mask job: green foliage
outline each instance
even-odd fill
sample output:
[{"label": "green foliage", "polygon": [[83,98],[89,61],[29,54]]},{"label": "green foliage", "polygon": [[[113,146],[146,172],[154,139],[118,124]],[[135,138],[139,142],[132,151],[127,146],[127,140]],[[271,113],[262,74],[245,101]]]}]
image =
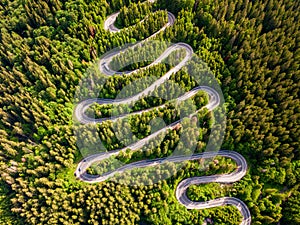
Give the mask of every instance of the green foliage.
[{"label": "green foliage", "polygon": [[21,220],[18,216],[18,218],[15,218],[16,215],[6,209],[9,209],[11,204],[10,201],[11,196],[12,198],[10,191],[6,183],[1,182],[0,185],[0,224],[13,225],[17,225],[21,224]]},{"label": "green foliage", "polygon": [[145,17],[151,13],[152,9],[152,4],[147,1],[143,3],[139,2],[137,4],[135,3],[130,4],[129,7],[124,6],[120,9],[120,13],[117,18],[116,21],[115,25],[119,28],[121,29],[122,28],[131,26],[138,23],[139,22]]},{"label": "green foliage", "polygon": [[168,0],[162,1],[164,0],[158,0],[158,1],[162,6],[167,8],[172,12],[176,14],[180,11],[184,9],[184,10],[191,11],[194,7],[196,1],[194,0]]},{"label": "green foliage", "polygon": [[219,197],[224,197],[226,192],[225,188],[218,183],[210,183],[209,184],[197,185],[191,185],[187,191],[188,198],[194,201],[205,201],[212,200]]},{"label": "green foliage", "polygon": [[[165,8],[176,13],[176,23],[157,35],[154,39],[175,42],[185,42],[192,46],[196,54],[206,62],[221,85],[227,105],[227,128],[223,147],[240,152],[247,158],[250,173],[239,182],[233,185],[228,192],[246,202],[251,211],[253,224],[299,224],[299,183],[300,179],[299,132],[299,14],[300,10],[298,1],[236,1],[212,0],[159,1],[153,5],[134,0],[67,0],[24,0],[5,0],[0,3],[0,165],[1,172],[0,224],[202,224],[205,218],[212,218],[216,224],[239,224],[240,218],[235,208],[227,207],[199,211],[186,209],[175,200],[174,191],[178,182],[187,177],[233,171],[234,166],[224,162],[217,164],[211,163],[191,162],[174,176],[157,184],[139,187],[108,182],[92,185],[86,185],[74,179],[73,173],[80,158],[79,145],[85,146],[82,151],[97,153],[101,147],[96,141],[93,133],[83,129],[79,135],[84,143],[77,143],[72,125],[73,99],[76,88],[87,69],[92,67],[98,57],[113,48],[144,39],[163,27],[167,20]],[[158,78],[171,67],[160,64],[132,76],[117,76],[108,79],[106,83],[95,82],[95,87],[102,91],[93,97],[115,98],[128,83],[151,74]],[[126,153],[117,157],[126,163],[144,158],[161,157],[172,153],[180,137],[179,130],[171,130],[160,147],[150,142],[150,147],[131,155]],[[146,113],[132,120],[134,133],[141,138],[150,134],[149,121],[157,115],[169,123],[177,119],[172,108],[154,113]],[[108,150],[122,148],[133,139],[121,141],[115,136],[122,131],[117,129],[108,121],[96,126],[100,138]],[[213,119],[212,114],[203,110],[198,113],[197,118],[201,128],[197,132],[191,129],[191,136],[198,138],[197,152],[204,151]],[[125,29],[113,35],[103,29],[104,20],[110,14],[122,8],[118,21]],[[185,92],[198,85],[185,69],[171,76],[171,80],[178,84]],[[162,99],[145,98],[133,106],[133,111],[163,104]],[[126,58],[121,55],[116,61],[130,69],[146,66],[149,62],[131,65],[126,64]],[[94,106],[98,117],[105,117],[109,112],[110,106]],[[206,104],[207,97],[200,94],[193,99],[198,108]],[[146,179],[142,170],[133,172],[126,175]],[[223,193],[213,193],[209,196],[199,193],[204,197],[214,198]],[[95,81],[102,81],[104,76],[94,73]],[[156,94],[166,92],[166,88],[161,87]],[[158,54],[161,49],[153,49],[153,55]],[[168,169],[176,170],[175,165],[168,165]],[[158,121],[154,121],[157,129],[161,126]],[[133,19],[133,7],[138,12]],[[183,56],[174,52],[174,58]],[[84,88],[81,93],[89,93]],[[174,88],[172,96],[177,95]]]},{"label": "green foliage", "polygon": [[285,200],[285,201],[283,205],[284,206],[283,211],[283,222],[287,223],[288,224],[295,225],[300,223],[300,208],[299,206],[300,202],[300,198],[299,187],[298,185],[292,193],[291,191]]}]

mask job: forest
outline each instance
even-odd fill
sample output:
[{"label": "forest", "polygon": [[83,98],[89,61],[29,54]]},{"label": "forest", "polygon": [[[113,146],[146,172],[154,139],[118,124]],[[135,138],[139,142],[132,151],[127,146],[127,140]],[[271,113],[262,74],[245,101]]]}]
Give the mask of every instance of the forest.
[{"label": "forest", "polygon": [[[227,206],[201,210],[189,210],[178,203],[174,195],[177,183],[187,177],[227,173],[237,167],[232,160],[220,157],[213,160],[190,161],[168,179],[145,186],[134,186],[112,180],[95,184],[86,184],[76,179],[73,172],[83,156],[79,149],[89,143],[88,152],[100,150],[88,130],[78,134],[74,132],[73,116],[74,104],[79,100],[75,94],[78,86],[88,73],[92,75],[97,93],[88,93],[94,97],[115,98],[126,85],[143,77],[159,77],[172,67],[166,61],[130,76],[121,75],[108,78],[103,84],[103,77],[94,71],[101,56],[112,49],[143,40],[162,28],[167,21],[167,10],[176,16],[175,24],[152,38],[173,43],[182,42],[188,43],[214,74],[222,89],[226,104],[226,130],[222,148],[239,152],[246,158],[248,165],[247,175],[238,182],[228,185],[213,183],[190,187],[187,194],[192,200],[203,201],[224,196],[237,197],[247,204],[251,213],[253,225],[278,224],[296,225],[300,223],[300,158],[299,147],[300,127],[299,73],[300,49],[300,2],[288,0],[214,0],[158,0],[151,4],[134,0],[2,0],[0,4],[0,126],[0,224],[144,224],[202,224],[206,218],[212,218],[215,224],[240,224],[241,216],[235,207]],[[141,138],[151,133],[151,119],[160,116],[167,125],[179,118],[175,106],[158,98],[145,97],[130,108],[122,107],[123,112],[127,110],[133,112],[167,103],[167,108],[157,108],[152,111],[117,122],[106,121],[94,126],[104,146],[108,151],[120,148],[135,140],[118,141],[118,127],[131,127],[136,137]],[[116,158],[127,164],[145,158],[167,157],[175,149],[180,133],[180,128],[169,131],[160,146],[152,142],[149,148],[131,154],[126,152]],[[196,151],[200,152],[205,148],[214,118],[213,113],[203,110],[197,114],[197,122],[202,125],[198,132],[190,133],[198,139]],[[184,69],[169,78],[186,91],[198,86]],[[115,26],[125,29],[117,33],[111,33],[103,29],[106,17],[120,10]],[[100,118],[111,114],[115,110],[111,107],[94,104],[87,112]],[[100,174],[112,168],[112,158],[90,168],[90,174]],[[154,167],[143,170],[137,169],[121,175],[140,179],[155,171]],[[207,103],[207,95],[200,91],[192,100],[198,109]],[[129,65],[122,70],[133,69],[150,64],[146,62]],[[121,55],[113,62],[126,66],[126,56]],[[173,164],[166,164],[165,172],[177,170]],[[149,49],[152,55],[159,55],[162,48]],[[77,137],[81,137],[88,143],[78,143]],[[182,57],[180,52],[170,57]],[[157,130],[162,125],[157,120]],[[81,93],[87,93],[88,89],[83,89]]]}]

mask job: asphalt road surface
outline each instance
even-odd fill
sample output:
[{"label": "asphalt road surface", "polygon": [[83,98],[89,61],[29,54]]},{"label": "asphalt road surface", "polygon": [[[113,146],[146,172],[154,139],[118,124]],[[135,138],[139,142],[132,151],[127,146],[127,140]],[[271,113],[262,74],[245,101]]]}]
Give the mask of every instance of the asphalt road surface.
[{"label": "asphalt road surface", "polygon": [[[247,163],[243,156],[234,151],[222,150],[215,152],[206,152],[188,156],[184,155],[174,156],[150,160],[143,160],[125,165],[119,168],[114,171],[110,171],[101,175],[91,175],[87,173],[87,169],[95,162],[99,162],[112,156],[117,155],[121,152],[129,148],[131,151],[138,150],[155,137],[160,134],[174,128],[181,120],[175,122],[157,131],[149,136],[130,145],[125,148],[98,154],[91,155],[87,157],[79,163],[75,172],[76,177],[81,180],[88,183],[93,183],[102,182],[112,177],[117,173],[121,173],[127,170],[145,167],[154,166],[168,162],[181,162],[190,160],[194,160],[202,158],[212,158],[217,155],[233,159],[237,163],[237,168],[234,172],[227,174],[197,177],[193,177],[182,180],[177,186],[175,194],[178,201],[188,209],[202,209],[222,206],[225,205],[234,205],[240,212],[243,218],[241,225],[247,225],[251,224],[251,215],[249,209],[243,201],[233,197],[225,197],[203,202],[196,202],[192,201],[187,197],[186,192],[190,185],[214,182],[221,183],[233,183],[238,181],[243,178],[247,171]],[[193,54],[193,50],[187,43],[177,43],[168,48],[152,63],[148,67],[161,62],[164,59],[172,52],[178,49],[184,49],[186,53],[185,57],[179,64],[174,67],[148,87],[136,95],[123,99],[103,99],[95,98],[82,101],[77,105],[74,111],[75,118],[82,124],[95,123],[100,123],[106,120],[114,120],[129,116],[125,114],[107,118],[96,119],[88,117],[85,112],[93,103],[104,104],[111,104],[115,105],[132,103],[147,95],[160,85],[170,78],[170,76],[180,70],[191,58]],[[199,91],[205,91],[209,97],[209,103],[205,106],[210,112],[220,104],[220,98],[218,92],[207,86],[199,86],[179,97],[178,101],[184,100],[193,96]],[[121,53],[121,50],[107,55],[100,60],[99,67],[101,72],[109,76],[125,73],[112,70],[108,67],[113,57]],[[119,13],[117,12],[107,18],[104,24],[104,29],[114,33],[121,31],[113,25]],[[143,41],[145,41],[174,24],[175,18],[172,13],[168,13],[168,22],[164,27],[154,34]],[[147,109],[132,113],[129,115],[139,114],[153,109]],[[126,74],[129,75],[137,71],[127,71]],[[158,107],[165,107],[163,105]]]}]

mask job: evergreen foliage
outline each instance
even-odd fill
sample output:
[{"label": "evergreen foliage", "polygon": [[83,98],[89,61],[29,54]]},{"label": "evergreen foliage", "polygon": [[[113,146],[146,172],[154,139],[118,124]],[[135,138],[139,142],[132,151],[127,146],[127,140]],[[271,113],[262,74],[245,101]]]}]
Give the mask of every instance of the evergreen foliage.
[{"label": "evergreen foliage", "polygon": [[[88,69],[94,65],[97,58],[113,48],[144,39],[163,27],[167,21],[166,10],[176,13],[176,23],[156,36],[155,39],[190,44],[197,55],[207,63],[220,83],[225,97],[228,111],[226,134],[223,145],[225,149],[236,150],[245,156],[249,165],[249,174],[239,182],[229,187],[227,194],[238,197],[248,205],[252,215],[253,224],[299,224],[299,194],[300,172],[299,119],[300,113],[299,86],[299,21],[300,1],[282,0],[253,1],[243,0],[174,0],[159,0],[153,6],[136,0],[47,0],[2,0],[0,4],[0,167],[1,174],[0,193],[0,224],[200,224],[207,218],[213,218],[216,224],[238,224],[240,218],[235,208],[227,207],[202,210],[189,210],[178,204],[174,196],[175,187],[182,178],[198,175],[201,165],[196,162],[191,162],[170,179],[148,186],[134,187],[109,181],[93,185],[84,184],[75,179],[73,174],[80,157],[72,124],[73,98],[77,85]],[[137,78],[153,73],[158,77],[167,71],[167,65],[159,64],[145,72],[141,71],[133,77],[120,75],[109,79],[103,86],[100,97],[114,98],[121,88]],[[117,149],[124,146],[115,136],[112,122],[105,122],[97,126],[98,133],[108,150]],[[161,157],[170,153],[178,139],[179,131],[173,130],[167,136],[162,146],[144,151],[147,157]],[[198,119],[203,125],[199,133],[198,152],[204,150],[213,116],[206,112],[198,114]],[[126,29],[114,34],[103,29],[104,18],[121,9],[117,25]],[[134,129],[143,136],[150,133],[147,124],[154,114],[146,113],[133,120],[137,125]],[[188,91],[197,85],[184,70],[170,77]],[[220,159],[220,164],[211,164],[201,175],[223,173],[232,169],[231,163]],[[162,100],[144,99],[133,108],[137,110],[162,104]],[[117,156],[125,162],[144,158],[138,151],[135,155]],[[169,123],[175,120],[169,112],[160,112]],[[105,107],[101,107],[97,115],[106,116]],[[132,171],[132,176],[142,177],[144,172]],[[203,106],[205,97],[199,96],[199,106]],[[195,198],[202,198],[201,192],[197,197],[197,190],[193,194]],[[131,65],[133,69],[144,65]],[[118,60],[122,63],[125,59],[121,56]],[[136,13],[133,21],[132,12]],[[88,137],[92,134],[82,133]]]}]

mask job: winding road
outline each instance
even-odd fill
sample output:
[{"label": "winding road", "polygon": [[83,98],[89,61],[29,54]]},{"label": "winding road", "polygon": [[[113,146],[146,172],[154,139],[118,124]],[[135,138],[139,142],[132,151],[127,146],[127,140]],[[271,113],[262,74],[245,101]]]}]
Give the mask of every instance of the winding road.
[{"label": "winding road", "polygon": [[[234,172],[227,174],[197,177],[193,177],[182,180],[178,185],[175,192],[176,197],[180,204],[189,209],[202,209],[216,207],[226,205],[234,205],[240,212],[243,218],[240,225],[247,225],[251,224],[251,217],[250,212],[245,203],[238,199],[233,197],[225,197],[203,202],[196,202],[192,201],[187,197],[186,192],[189,186],[196,184],[201,184],[213,182],[222,183],[233,183],[243,178],[247,171],[247,163],[243,156],[238,153],[233,151],[223,150],[217,152],[205,152],[188,156],[184,155],[150,160],[143,160],[125,165],[113,171],[108,172],[101,175],[91,175],[87,173],[87,169],[94,163],[117,155],[121,152],[129,148],[133,151],[139,149],[159,134],[174,128],[181,120],[175,122],[157,131],[149,136],[121,149],[88,156],[79,163],[75,172],[76,177],[81,180],[88,183],[93,183],[102,182],[112,177],[117,173],[121,173],[128,170],[145,167],[154,166],[168,162],[179,162],[204,158],[212,158],[217,155],[233,159],[237,163],[237,168]],[[144,90],[133,96],[121,99],[102,99],[96,98],[84,100],[78,103],[74,111],[75,118],[82,124],[96,123],[100,123],[106,120],[114,120],[129,116],[125,114],[107,118],[96,119],[88,117],[85,112],[93,103],[118,105],[119,104],[127,104],[135,102],[150,93],[157,87],[169,79],[172,74],[178,72],[191,58],[193,54],[193,50],[187,43],[177,43],[168,48],[152,63],[148,67],[161,62],[164,59],[172,52],[177,49],[184,49],[186,52],[184,59],[178,64]],[[209,97],[209,102],[205,107],[210,111],[214,110],[220,103],[220,98],[218,92],[207,86],[199,86],[179,97],[176,101],[181,101],[191,97],[199,91],[205,91]],[[121,53],[121,50],[107,55],[100,60],[99,67],[101,72],[109,76],[125,73],[112,70],[109,65],[113,57]],[[119,13],[115,13],[107,18],[104,24],[104,29],[114,33],[121,31],[113,25]],[[173,25],[175,21],[175,17],[172,13],[168,13],[168,23],[156,33],[143,41],[145,41],[154,36],[168,27]],[[132,113],[129,115],[139,114],[153,109],[148,109]],[[125,71],[126,76],[136,72],[135,71]],[[158,107],[165,107],[163,105]]]}]

